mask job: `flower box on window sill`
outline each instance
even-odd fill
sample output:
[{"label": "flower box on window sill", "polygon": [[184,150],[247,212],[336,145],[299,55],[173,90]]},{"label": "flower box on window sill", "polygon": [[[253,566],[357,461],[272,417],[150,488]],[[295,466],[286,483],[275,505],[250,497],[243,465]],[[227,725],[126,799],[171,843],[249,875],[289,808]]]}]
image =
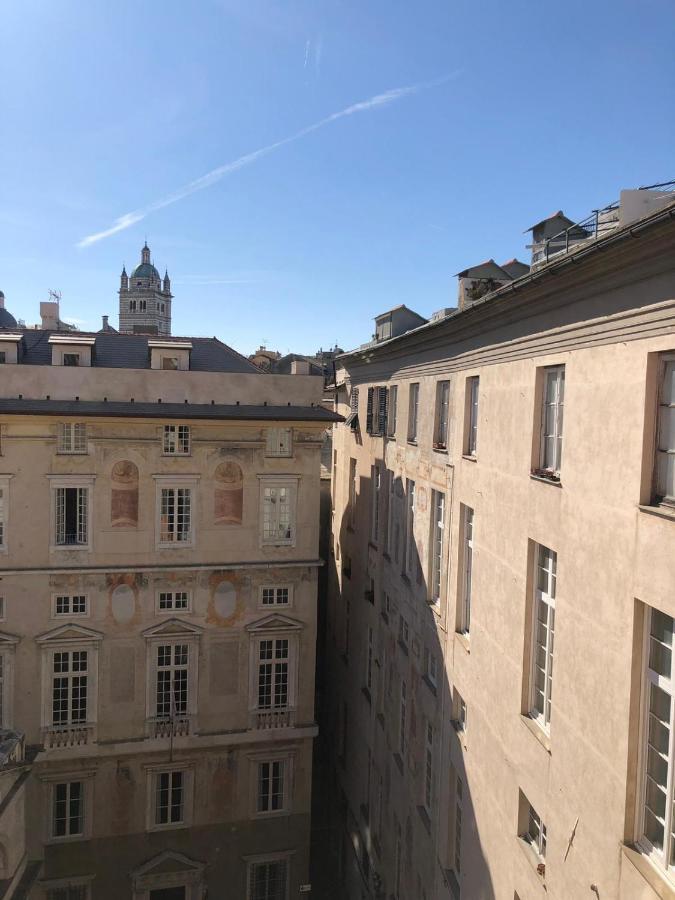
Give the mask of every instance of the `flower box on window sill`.
[{"label": "flower box on window sill", "polygon": [[434,442],[433,444],[433,448],[434,450],[443,452],[447,451],[447,447],[446,443],[442,442]]}]

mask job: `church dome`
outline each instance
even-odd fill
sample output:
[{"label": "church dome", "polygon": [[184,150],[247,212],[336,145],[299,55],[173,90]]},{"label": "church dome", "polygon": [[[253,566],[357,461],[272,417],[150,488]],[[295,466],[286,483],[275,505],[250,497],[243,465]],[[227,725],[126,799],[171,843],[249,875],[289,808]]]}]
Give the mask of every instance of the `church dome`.
[{"label": "church dome", "polygon": [[0,290],[0,328],[17,328],[17,323],[14,317],[4,307],[4,293]]},{"label": "church dome", "polygon": [[159,280],[160,278],[158,271],[152,263],[148,262],[141,262],[132,272],[129,278],[140,277],[144,277]]}]

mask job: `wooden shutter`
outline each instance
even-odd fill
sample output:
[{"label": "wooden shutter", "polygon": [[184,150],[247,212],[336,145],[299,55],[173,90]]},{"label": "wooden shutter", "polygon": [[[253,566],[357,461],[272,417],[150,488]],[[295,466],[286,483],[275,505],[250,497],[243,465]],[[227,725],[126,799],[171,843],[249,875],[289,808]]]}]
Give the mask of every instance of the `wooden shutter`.
[{"label": "wooden shutter", "polygon": [[380,387],[378,392],[379,408],[379,434],[387,434],[388,399],[388,389],[385,387]]},{"label": "wooden shutter", "polygon": [[373,416],[374,388],[368,388],[367,405],[366,431],[372,434]]}]

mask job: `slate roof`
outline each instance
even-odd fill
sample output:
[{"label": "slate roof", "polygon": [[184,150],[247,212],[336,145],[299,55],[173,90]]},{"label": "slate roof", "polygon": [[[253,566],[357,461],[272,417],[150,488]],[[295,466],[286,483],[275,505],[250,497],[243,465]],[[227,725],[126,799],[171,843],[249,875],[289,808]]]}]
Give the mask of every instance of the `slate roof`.
[{"label": "slate roof", "polygon": [[[48,341],[51,336],[59,334],[69,335],[75,339],[79,337],[95,337],[92,355],[92,367],[135,369],[150,369],[150,355],[148,340],[155,340],[183,342],[188,341],[193,345],[190,354],[190,371],[253,374],[263,375],[260,369],[232,348],[215,338],[204,338],[198,337],[182,338],[170,336],[108,332],[87,333],[83,332],[61,332],[39,329],[20,329],[23,337],[20,347],[19,363],[23,365],[52,365],[52,348]],[[0,326],[0,341],[4,329]],[[13,327],[12,332],[19,333]]]},{"label": "slate roof", "polygon": [[36,399],[0,398],[0,415],[50,415],[82,417],[111,417],[172,419],[185,420],[194,419],[227,420],[260,420],[301,421],[330,423],[343,421],[343,417],[321,406],[291,406],[216,404],[174,403],[158,403],[123,401],[75,401]]}]

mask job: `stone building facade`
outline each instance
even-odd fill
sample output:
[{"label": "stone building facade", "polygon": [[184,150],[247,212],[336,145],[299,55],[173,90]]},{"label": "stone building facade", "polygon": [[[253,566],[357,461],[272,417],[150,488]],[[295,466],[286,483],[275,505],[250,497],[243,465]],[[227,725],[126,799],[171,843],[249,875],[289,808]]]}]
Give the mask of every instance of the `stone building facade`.
[{"label": "stone building facade", "polygon": [[585,897],[653,900],[674,897],[675,680],[672,669],[675,610],[675,211],[672,194],[642,215],[583,241],[559,241],[548,261],[438,320],[346,354],[337,360],[337,408],[347,421],[333,427],[333,538],[325,661],[327,744],[333,748],[334,807],[342,813],[336,832],[347,897],[429,900],[574,900]]},{"label": "stone building facade", "polygon": [[[176,339],[109,332],[92,334],[0,328],[0,643],[1,725],[24,733],[30,776],[25,783],[26,846],[13,872],[28,900],[202,900],[205,896],[281,900],[296,896],[307,881],[314,716],[314,685],[321,445],[325,429],[336,417],[321,406],[323,379],[264,375],[239,354],[215,339]],[[8,836],[1,832],[0,858],[6,858]]]}]

